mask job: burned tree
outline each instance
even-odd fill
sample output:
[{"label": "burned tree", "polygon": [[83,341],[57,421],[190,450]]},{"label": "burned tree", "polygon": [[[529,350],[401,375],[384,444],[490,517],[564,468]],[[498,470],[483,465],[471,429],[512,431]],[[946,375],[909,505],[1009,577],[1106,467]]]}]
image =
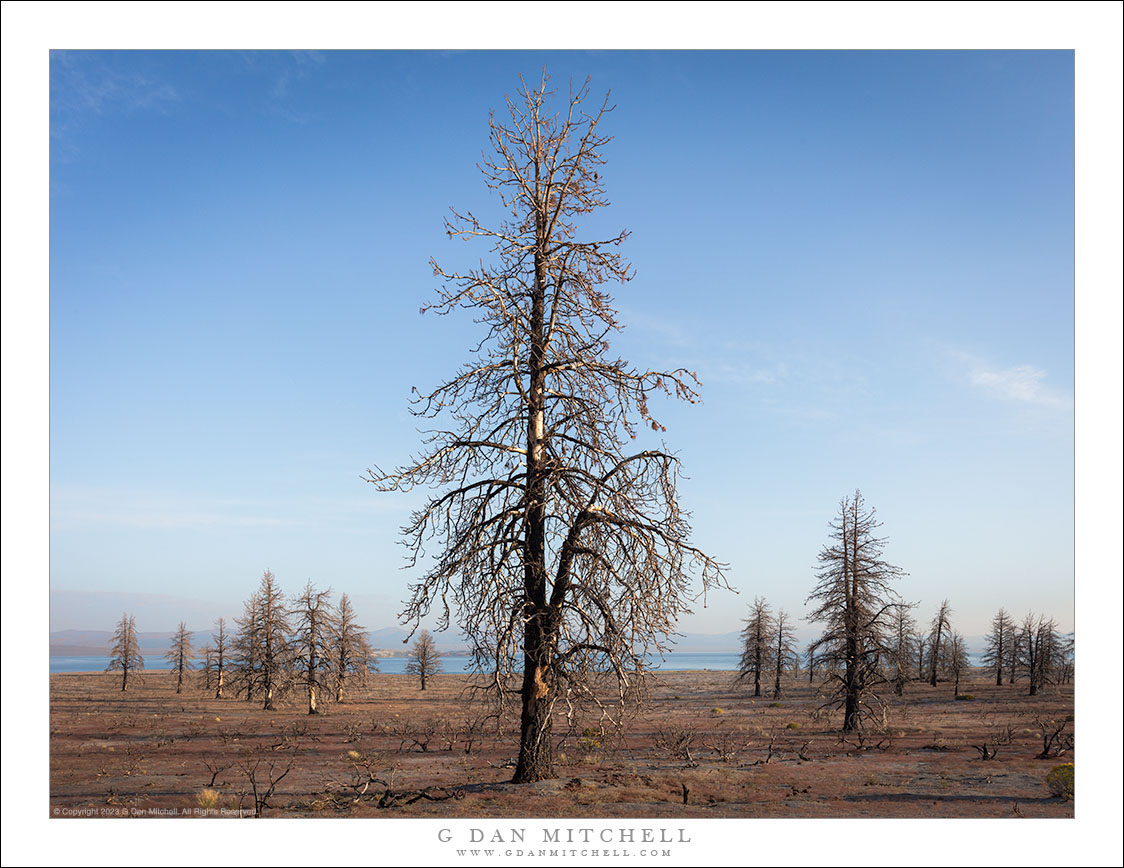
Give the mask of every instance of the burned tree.
[{"label": "burned tree", "polygon": [[198,652],[198,658],[200,662],[198,669],[198,679],[199,685],[205,692],[209,692],[214,684],[215,679],[214,650],[210,643],[202,645]]},{"label": "burned tree", "polygon": [[237,692],[243,693],[246,702],[252,702],[258,682],[258,668],[260,660],[260,626],[258,614],[259,605],[259,597],[256,592],[245,602],[243,616],[235,619],[237,630],[232,643],[232,666]]},{"label": "burned tree", "polygon": [[256,669],[263,698],[263,709],[273,711],[275,699],[286,692],[291,684],[291,654],[289,612],[285,604],[285,598],[274,575],[267,569],[263,574],[257,595],[258,633],[258,647],[259,660]]},{"label": "burned tree", "polygon": [[377,671],[377,662],[367,638],[365,628],[356,622],[354,611],[347,594],[342,593],[335,616],[331,652],[334,674],[336,702],[343,702],[345,697],[345,686],[353,682],[363,683],[368,673]]},{"label": "burned tree", "polygon": [[[995,670],[996,686],[1001,686],[1003,682],[1003,672],[1011,660],[1014,642],[1015,624],[1005,609],[1001,608],[991,622],[991,631],[988,636],[983,658],[984,665]],[[1011,674],[1008,668],[1008,681],[1010,682]]]},{"label": "burned tree", "polygon": [[898,696],[904,695],[904,688],[909,679],[908,671],[913,661],[916,622],[911,613],[916,604],[902,601],[894,604],[889,617],[890,631],[888,654],[894,692]]},{"label": "burned tree", "polygon": [[331,590],[316,590],[310,580],[301,594],[294,598],[289,611],[295,622],[295,634],[291,637],[292,649],[292,667],[307,696],[309,715],[319,714],[317,703],[318,691],[328,691],[334,671],[330,651],[331,639],[334,632],[334,614],[330,602]]},{"label": "burned tree", "polygon": [[752,677],[754,686],[754,697],[761,697],[761,679],[770,658],[774,627],[774,621],[768,604],[762,597],[756,597],[752,604],[742,632],[743,649],[739,667],[738,680],[744,681]]},{"label": "burned tree", "polygon": [[817,642],[814,640],[806,646],[804,654],[807,666],[809,684],[813,684],[815,680],[817,669],[816,647]]},{"label": "burned tree", "polygon": [[112,637],[113,646],[111,652],[111,659],[105,671],[120,671],[122,675],[121,688],[122,692],[127,691],[130,674],[144,670],[144,659],[140,652],[135,626],[135,621],[133,615],[123,614]]},{"label": "burned tree", "polygon": [[931,686],[936,687],[940,667],[946,655],[942,642],[942,637],[946,634],[951,632],[950,616],[952,611],[946,598],[941,604],[931,624],[929,643],[930,665],[929,682]]},{"label": "burned tree", "polygon": [[283,594],[273,573],[267,569],[263,574],[258,589],[247,603],[243,618],[235,620],[240,630],[236,642],[238,652],[238,674],[249,701],[257,692],[262,698],[264,710],[274,710],[276,701],[291,687],[292,679],[289,613]]},{"label": "burned tree", "polygon": [[795,635],[790,625],[789,615],[783,610],[779,610],[774,620],[773,638],[771,645],[771,666],[774,676],[773,699],[779,699],[782,695],[782,678],[784,674],[799,666],[799,654],[797,650]]},{"label": "burned tree", "polygon": [[422,630],[410,649],[409,661],[405,668],[406,673],[419,676],[421,690],[426,690],[428,678],[441,671],[442,667],[439,653],[432,635],[427,630]]},{"label": "burned tree", "polygon": [[966,643],[962,635],[954,631],[948,635],[946,650],[946,664],[948,672],[954,683],[954,696],[960,695],[960,678],[969,671],[970,661]]},{"label": "burned tree", "polygon": [[883,680],[880,664],[890,635],[892,609],[899,600],[890,583],[904,575],[904,571],[881,558],[887,540],[874,536],[881,523],[875,520],[875,510],[866,508],[860,492],[856,491],[853,497],[842,500],[837,518],[830,523],[831,541],[819,554],[818,582],[807,600],[816,607],[807,620],[824,624],[824,630],[816,645],[816,657],[829,672],[830,697],[826,705],[844,710],[843,732],[859,730],[865,718],[878,715],[884,704],[875,689]]},{"label": "burned tree", "polygon": [[217,632],[213,634],[213,673],[215,688],[215,698],[222,698],[226,673],[229,640],[225,628],[225,620],[220,617],[216,622]]},{"label": "burned tree", "polygon": [[176,682],[176,694],[181,693],[187,672],[193,668],[194,650],[192,644],[192,633],[186,630],[186,623],[181,621],[173,638],[171,646],[164,656],[164,660],[169,663]]},{"label": "burned tree", "polygon": [[1052,682],[1061,644],[1055,621],[1043,615],[1036,616],[1032,613],[1028,613],[1017,633],[1015,642],[1017,651],[1016,658],[1016,665],[1027,677],[1029,683],[1028,695],[1037,695],[1045,685]]},{"label": "burned tree", "polygon": [[928,638],[926,634],[919,630],[915,630],[912,635],[912,644],[913,652],[916,656],[917,668],[917,680],[920,682],[926,680],[927,666],[926,668],[928,645]]},{"label": "burned tree", "polygon": [[1075,671],[1075,634],[1071,632],[1059,637],[1058,672],[1057,683],[1068,684],[1074,679]]},{"label": "burned tree", "polygon": [[497,194],[510,218],[490,228],[469,212],[454,211],[445,225],[450,236],[489,242],[496,264],[461,270],[433,269],[444,284],[427,310],[443,314],[466,309],[483,329],[474,358],[446,383],[416,398],[414,412],[424,418],[451,417],[451,428],[430,432],[424,452],[393,472],[369,470],[369,481],[382,491],[408,490],[420,485],[445,488],[415,512],[403,531],[419,565],[425,540],[441,540],[440,549],[415,585],[403,616],[416,624],[436,607],[439,628],[448,627],[454,604],[479,669],[490,673],[501,698],[510,679],[520,678],[520,750],[513,781],[530,783],[553,775],[552,708],[587,672],[614,672],[623,698],[687,607],[696,570],[704,590],[722,582],[721,565],[688,543],[690,527],[677,499],[678,459],[657,442],[632,444],[640,426],[662,432],[649,404],[657,393],[697,402],[697,378],[685,370],[640,370],[611,355],[608,337],[622,327],[605,285],[629,281],[632,268],[618,252],[628,233],[579,241],[578,222],[608,204],[600,170],[610,138],[600,133],[610,103],[589,108],[589,82],[572,91],[555,114],[546,75],[539,86],[527,86],[507,104],[508,123],[491,118],[491,150],[480,166],[488,187]]}]

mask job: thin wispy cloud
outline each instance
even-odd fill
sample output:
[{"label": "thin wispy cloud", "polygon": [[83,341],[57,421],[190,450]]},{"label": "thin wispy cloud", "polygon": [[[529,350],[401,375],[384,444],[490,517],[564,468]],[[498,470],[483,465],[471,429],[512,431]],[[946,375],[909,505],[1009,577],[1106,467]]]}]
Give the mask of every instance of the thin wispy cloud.
[{"label": "thin wispy cloud", "polygon": [[313,113],[298,108],[300,85],[310,79],[319,67],[323,66],[327,59],[323,53],[315,50],[295,50],[291,51],[244,51],[239,54],[243,67],[265,87],[257,110],[264,114],[279,117],[296,124],[302,125],[310,123],[315,117]]},{"label": "thin wispy cloud", "polygon": [[767,366],[761,366],[746,362],[733,361],[715,363],[708,366],[710,378],[715,381],[740,385],[771,385],[781,382],[788,376],[789,370],[788,365],[782,362]]},{"label": "thin wispy cloud", "polygon": [[291,84],[309,77],[310,70],[322,65],[325,61],[324,55],[320,52],[312,50],[310,51],[292,51],[286,52],[273,81],[271,92],[274,98],[287,98],[291,92]]},{"label": "thin wispy cloud", "polygon": [[52,489],[51,524],[54,531],[106,526],[154,529],[280,528],[328,524],[338,529],[347,521],[363,521],[376,516],[392,516],[400,518],[418,505],[416,497],[382,498],[313,498],[261,500],[234,498],[204,498],[166,493],[102,488],[56,487]]},{"label": "thin wispy cloud", "polygon": [[295,526],[301,523],[293,519],[269,516],[238,515],[212,512],[181,512],[153,509],[138,509],[134,511],[114,511],[74,510],[52,511],[52,527],[57,530],[62,526],[114,526],[150,529],[161,529],[274,527]]},{"label": "thin wispy cloud", "polygon": [[172,84],[149,73],[111,66],[99,54],[92,52],[53,51],[51,55],[50,100],[50,136],[56,154],[67,160],[74,158],[80,150],[81,131],[91,117],[148,112],[166,114],[181,101],[181,95]]},{"label": "thin wispy cloud", "polygon": [[675,319],[630,309],[621,309],[629,330],[640,334],[646,348],[650,348],[648,362],[669,369],[683,367],[696,372],[702,380],[745,385],[776,384],[789,375],[788,365],[762,344],[718,338],[709,330],[691,327],[682,317]]},{"label": "thin wispy cloud", "polygon": [[235,528],[295,526],[302,523],[299,517],[287,514],[259,503],[244,503],[218,498],[203,498],[145,491],[108,488],[76,488],[55,486],[52,490],[51,521],[53,530],[108,526],[157,529]]},{"label": "thin wispy cloud", "polygon": [[873,393],[869,376],[860,369],[840,365],[838,361],[804,349],[765,340],[748,340],[725,329],[693,327],[690,318],[673,319],[630,311],[629,329],[641,335],[646,354],[640,361],[649,366],[670,369],[682,367],[697,373],[702,384],[705,402],[708,386],[732,388],[754,402],[759,412],[801,423],[819,424],[836,419],[841,406],[868,401]]},{"label": "thin wispy cloud", "polygon": [[621,319],[628,331],[643,334],[646,340],[657,342],[665,347],[690,348],[697,346],[700,341],[694,331],[685,326],[683,319],[659,315],[625,305],[618,305]]},{"label": "thin wispy cloud", "polygon": [[1005,400],[1061,410],[1073,408],[1073,398],[1051,388],[1046,384],[1047,372],[1032,365],[1022,365],[1001,370],[993,370],[977,364],[968,374],[971,384]]},{"label": "thin wispy cloud", "polygon": [[52,53],[52,73],[51,92],[52,110],[57,113],[92,112],[99,115],[112,110],[133,111],[153,110],[165,112],[180,99],[180,94],[170,83],[145,72],[116,69],[104,62],[80,52],[59,51]]}]

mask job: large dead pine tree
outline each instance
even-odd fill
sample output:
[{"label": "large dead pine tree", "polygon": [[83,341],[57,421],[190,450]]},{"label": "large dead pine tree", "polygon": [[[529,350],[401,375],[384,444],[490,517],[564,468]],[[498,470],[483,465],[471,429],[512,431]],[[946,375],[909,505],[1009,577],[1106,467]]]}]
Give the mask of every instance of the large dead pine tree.
[{"label": "large dead pine tree", "polygon": [[[998,612],[991,622],[991,630],[986,640],[987,644],[982,661],[985,666],[995,668],[996,686],[1003,685],[1003,672],[1012,656],[1015,645],[1015,624],[1013,620],[1003,607]],[[1008,668],[1008,682],[1013,674]]]},{"label": "large dead pine tree", "polygon": [[796,643],[796,638],[791,626],[790,616],[783,609],[778,611],[775,620],[774,636],[771,649],[772,667],[774,678],[772,699],[781,699],[783,692],[782,679],[787,672],[797,670],[799,663],[799,654]]},{"label": "large dead pine tree", "polygon": [[433,637],[427,630],[422,630],[410,649],[408,662],[405,668],[407,674],[416,675],[419,679],[421,691],[427,690],[427,680],[434,675],[442,670],[442,663]]},{"label": "large dead pine tree", "polygon": [[762,676],[765,671],[772,649],[775,622],[769,605],[764,598],[756,597],[749,610],[742,633],[743,650],[739,665],[739,681],[746,681],[752,678],[754,689],[753,697],[760,697],[762,693]]},{"label": "large dead pine tree", "polygon": [[113,646],[111,652],[111,657],[106,671],[120,671],[122,675],[121,686],[121,691],[127,691],[129,683],[129,675],[144,670],[144,659],[140,651],[134,616],[123,614],[112,637]]},{"label": "large dead pine tree", "polygon": [[169,664],[176,682],[176,694],[182,693],[184,682],[187,676],[187,672],[194,668],[193,662],[194,652],[192,638],[193,634],[187,630],[185,622],[180,621],[173,638],[169,650],[165,653],[164,658]]},{"label": "large dead pine tree", "polygon": [[330,650],[334,671],[335,699],[338,704],[344,702],[347,687],[353,684],[364,684],[369,673],[377,671],[378,665],[364,627],[358,623],[348,595],[344,593],[340,598],[333,622],[334,626]]},{"label": "large dead pine tree", "polygon": [[692,571],[700,573],[702,589],[724,582],[720,564],[688,543],[690,526],[677,501],[678,460],[657,441],[632,446],[640,424],[656,432],[664,430],[650,412],[649,399],[656,392],[695,402],[697,379],[685,370],[651,371],[634,368],[611,355],[607,338],[622,327],[604,284],[623,284],[633,275],[619,251],[628,233],[579,241],[579,220],[608,204],[600,172],[609,138],[600,132],[610,104],[588,106],[588,81],[552,111],[546,76],[507,102],[506,120],[490,120],[491,154],[479,165],[489,188],[498,194],[510,218],[496,226],[484,226],[472,212],[453,212],[446,225],[449,235],[490,244],[494,263],[464,270],[433,269],[443,282],[438,301],[422,309],[442,313],[466,309],[483,330],[474,358],[448,381],[416,399],[414,413],[425,418],[451,418],[451,429],[431,431],[423,453],[391,473],[373,467],[368,479],[382,490],[408,490],[419,484],[443,489],[414,513],[405,533],[419,563],[424,542],[434,537],[443,543],[415,585],[403,617],[416,623],[436,607],[441,627],[448,626],[453,603],[480,668],[490,672],[502,696],[511,675],[520,679],[521,731],[515,782],[537,781],[553,775],[551,715],[555,704],[589,672],[614,672],[623,697],[688,605]]},{"label": "large dead pine tree", "polygon": [[331,640],[335,630],[335,612],[330,603],[331,590],[317,590],[309,580],[301,594],[293,598],[289,611],[294,623],[295,632],[291,639],[293,673],[306,693],[309,715],[319,714],[318,696],[329,691],[334,672],[331,650]]},{"label": "large dead pine tree", "polygon": [[246,603],[244,617],[235,619],[238,629],[233,646],[237,676],[247,700],[261,696],[264,710],[275,710],[275,703],[292,688],[292,650],[290,615],[283,593],[274,574],[268,568],[263,574],[257,590]]},{"label": "large dead pine tree", "polygon": [[831,524],[830,542],[819,553],[818,581],[807,601],[816,607],[808,617],[809,621],[822,623],[825,629],[815,646],[816,657],[828,671],[829,706],[844,709],[843,732],[861,729],[864,720],[880,718],[884,703],[876,690],[885,680],[879,664],[892,643],[892,616],[900,599],[891,584],[905,573],[882,558],[886,540],[875,535],[880,525],[873,509],[867,509],[860,492],[856,491],[853,497],[842,499],[837,517]]}]

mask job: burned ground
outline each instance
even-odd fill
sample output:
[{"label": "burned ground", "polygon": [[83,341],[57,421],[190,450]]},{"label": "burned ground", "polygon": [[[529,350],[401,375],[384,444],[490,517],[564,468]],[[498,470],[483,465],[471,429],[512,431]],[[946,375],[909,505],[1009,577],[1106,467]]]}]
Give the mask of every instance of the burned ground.
[{"label": "burned ground", "polygon": [[349,701],[311,717],[298,698],[273,712],[235,698],[216,700],[193,688],[178,696],[170,674],[150,671],[124,694],[111,674],[51,674],[50,808],[55,815],[240,816],[548,817],[1073,817],[1073,802],[1052,795],[1044,780],[1053,767],[1072,761],[1073,686],[1029,698],[1023,685],[997,687],[980,678],[961,686],[963,698],[955,699],[949,685],[909,684],[904,698],[891,697],[884,727],[841,738],[838,712],[820,712],[821,697],[807,684],[791,683],[783,700],[753,699],[729,672],[670,672],[654,676],[647,704],[618,731],[587,707],[568,720],[561,711],[555,719],[557,778],[531,785],[509,784],[518,748],[516,720],[499,721],[467,698],[467,675],[435,675],[423,693],[410,675],[377,675]]}]

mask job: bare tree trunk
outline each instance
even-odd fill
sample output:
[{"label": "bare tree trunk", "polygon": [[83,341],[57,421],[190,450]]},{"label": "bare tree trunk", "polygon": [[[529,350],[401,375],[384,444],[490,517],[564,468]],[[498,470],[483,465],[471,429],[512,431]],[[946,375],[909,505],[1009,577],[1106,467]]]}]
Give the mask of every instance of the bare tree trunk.
[{"label": "bare tree trunk", "polygon": [[[860,726],[859,709],[860,687],[858,681],[858,617],[857,613],[858,587],[857,552],[852,553],[850,547],[858,548],[857,527],[857,502],[852,505],[851,510],[854,514],[854,527],[848,529],[847,524],[849,516],[845,509],[842,522],[843,530],[842,549],[850,563],[844,562],[845,600],[846,608],[845,671],[844,675],[845,689],[843,732],[856,731]],[[850,582],[846,579],[849,566]]]},{"label": "bare tree trunk", "polygon": [[1029,634],[1027,639],[1028,647],[1028,669],[1029,691],[1028,695],[1033,696],[1037,695],[1039,678],[1038,669],[1040,662],[1038,659],[1038,650],[1033,636]]},{"label": "bare tree trunk", "polygon": [[843,731],[849,732],[859,729],[859,686],[857,682],[857,643],[850,636],[847,641],[846,668],[844,675],[845,683],[845,699]]},{"label": "bare tree trunk", "polygon": [[949,619],[951,612],[946,598],[941,604],[933,623],[934,638],[932,644],[930,666],[930,685],[936,688],[938,681],[938,670],[942,663],[941,644],[946,626],[951,633],[952,628]]},{"label": "bare tree trunk", "polygon": [[273,662],[271,636],[272,632],[272,624],[267,612],[265,623],[265,640],[263,662],[262,668],[264,696],[263,710],[274,710],[273,697],[272,669]]},{"label": "bare tree trunk", "polygon": [[184,674],[186,663],[185,654],[182,646],[180,646],[177,655],[177,675],[176,694],[182,694],[182,690],[184,678]]},{"label": "bare tree trunk", "polygon": [[[528,396],[527,467],[527,525],[525,542],[524,607],[527,616],[524,632],[524,673],[523,677],[520,752],[513,782],[524,783],[547,779],[552,773],[551,717],[553,670],[551,624],[547,611],[546,540],[546,478],[542,470],[545,402],[545,344],[544,323],[545,301],[545,269],[542,246],[545,241],[545,205],[539,201],[536,223],[535,275],[531,310],[530,387]],[[536,153],[535,166],[536,199],[540,182],[538,175],[541,155]]]},{"label": "bare tree trunk", "polygon": [[224,619],[220,618],[216,623],[218,630],[214,637],[216,646],[216,654],[217,674],[215,699],[223,698],[225,670],[225,660],[227,648],[227,639]]},{"label": "bare tree trunk", "polygon": [[798,666],[799,657],[792,647],[788,626],[787,614],[783,609],[778,611],[775,624],[776,636],[777,641],[775,650],[773,699],[780,699],[782,695],[782,675],[787,665],[791,662]]},{"label": "bare tree trunk", "polygon": [[309,657],[307,667],[308,711],[308,715],[313,715],[318,714],[316,690],[317,690],[317,661],[314,643],[315,639],[310,637],[309,644]]},{"label": "bare tree trunk", "polygon": [[[997,686],[1002,686],[1003,682],[1003,670],[1004,666],[1003,651],[1002,647],[998,650],[996,666],[996,682]],[[1008,645],[1010,642],[1009,637],[1003,637]]]},{"label": "bare tree trunk", "polygon": [[526,783],[545,779],[551,776],[553,763],[552,746],[552,723],[551,712],[553,704],[549,648],[537,619],[527,626],[527,645],[522,689],[523,701],[521,721],[520,754],[513,779],[514,783]]},{"label": "bare tree trunk", "polygon": [[930,685],[936,688],[938,677],[938,657],[941,639],[941,627],[938,626],[936,637],[932,652],[930,664]]}]

